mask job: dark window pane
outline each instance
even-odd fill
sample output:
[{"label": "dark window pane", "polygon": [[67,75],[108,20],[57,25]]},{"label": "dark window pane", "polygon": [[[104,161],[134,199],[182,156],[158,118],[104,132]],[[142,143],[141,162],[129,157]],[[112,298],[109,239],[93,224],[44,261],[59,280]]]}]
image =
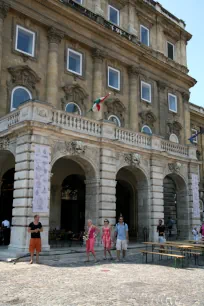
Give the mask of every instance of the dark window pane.
[{"label": "dark window pane", "polygon": [[30,96],[26,90],[22,88],[19,88],[15,90],[13,94],[13,101],[12,108],[16,108],[22,103],[28,100],[30,100]]},{"label": "dark window pane", "polygon": [[110,7],[110,21],[115,24],[118,25],[119,21],[118,15],[118,11]]},{"label": "dark window pane", "polygon": [[69,70],[73,71],[79,74],[81,74],[81,59],[80,55],[70,51],[69,54]]},{"label": "dark window pane", "polygon": [[146,45],[148,46],[149,44],[149,31],[143,27],[141,27],[141,42]]},{"label": "dark window pane", "polygon": [[66,107],[66,112],[72,113],[78,115],[80,115],[80,112],[78,106],[73,103],[69,103]]},{"label": "dark window pane", "polygon": [[173,45],[168,43],[167,46],[168,44],[168,57],[173,60],[174,58],[174,46]]},{"label": "dark window pane", "polygon": [[17,47],[17,49],[27,53],[31,55],[32,55],[33,49],[33,36],[32,34],[28,32],[23,30],[24,29],[18,29]]},{"label": "dark window pane", "polygon": [[109,72],[109,86],[113,87],[117,89],[119,89],[119,76],[118,72],[110,69]]},{"label": "dark window pane", "polygon": [[150,87],[144,84],[142,84],[142,99],[143,99],[150,102],[151,98],[150,97]]}]

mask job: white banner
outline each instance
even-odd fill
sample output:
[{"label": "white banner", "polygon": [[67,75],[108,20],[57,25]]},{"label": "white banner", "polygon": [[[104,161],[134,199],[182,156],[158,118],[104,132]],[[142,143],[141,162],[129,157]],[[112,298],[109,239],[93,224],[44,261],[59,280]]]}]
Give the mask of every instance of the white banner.
[{"label": "white banner", "polygon": [[200,218],[200,213],[199,196],[199,184],[198,175],[194,174],[192,174],[192,184],[193,200],[193,217],[198,218]]},{"label": "white banner", "polygon": [[35,145],[34,164],[34,176],[33,197],[33,212],[48,212],[49,210],[49,188],[50,166],[50,147],[41,145]]}]

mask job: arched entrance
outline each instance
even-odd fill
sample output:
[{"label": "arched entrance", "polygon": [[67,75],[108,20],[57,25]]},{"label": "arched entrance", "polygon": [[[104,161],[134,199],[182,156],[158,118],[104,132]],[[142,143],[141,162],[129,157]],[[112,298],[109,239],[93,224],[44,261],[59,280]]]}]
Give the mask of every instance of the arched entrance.
[{"label": "arched entrance", "polygon": [[120,214],[122,214],[126,223],[128,224],[129,228],[129,235],[131,240],[136,241],[136,240],[140,241],[144,240],[144,229],[149,230],[149,221],[148,190],[148,186],[147,179],[143,172],[139,168],[128,166],[120,169],[117,174],[116,179],[117,182],[116,187],[116,222]]},{"label": "arched entrance", "polygon": [[77,236],[80,232],[84,230],[85,219],[91,218],[94,222],[98,219],[97,198],[96,199],[97,193],[93,193],[95,174],[93,167],[88,161],[78,156],[68,156],[57,159],[52,168],[51,190],[50,211],[50,234],[54,231],[60,231],[66,235],[71,232]]},{"label": "arched entrance", "polygon": [[168,224],[168,218],[172,219],[174,222],[172,230],[172,237],[182,239],[188,238],[189,232],[189,211],[188,206],[187,191],[186,184],[183,178],[177,174],[173,173],[168,175],[164,179],[163,185],[164,191],[164,220],[165,224]]}]

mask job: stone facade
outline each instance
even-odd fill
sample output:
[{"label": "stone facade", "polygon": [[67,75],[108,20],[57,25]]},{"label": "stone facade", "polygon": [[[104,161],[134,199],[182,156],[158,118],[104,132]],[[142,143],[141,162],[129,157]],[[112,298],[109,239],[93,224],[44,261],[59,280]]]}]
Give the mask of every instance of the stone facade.
[{"label": "stone facade", "polygon": [[[159,218],[164,218],[164,197],[164,179],[167,177],[174,181],[177,199],[177,225],[183,238],[189,236],[192,225],[199,224],[200,220],[193,217],[193,208],[191,175],[199,173],[199,162],[196,155],[196,147],[189,145],[187,140],[191,133],[189,103],[189,90],[196,82],[188,73],[186,61],[186,43],[192,37],[185,29],[184,22],[166,11],[157,2],[140,0],[122,1],[83,0],[82,6],[74,1],[32,0],[25,5],[24,1],[0,0],[0,70],[1,76],[0,99],[1,173],[2,179],[7,169],[15,167],[11,240],[10,249],[23,250],[27,248],[29,237],[26,227],[32,219],[34,152],[36,143],[49,146],[51,150],[50,195],[50,208],[48,213],[41,214],[41,220],[44,226],[43,241],[43,249],[49,249],[48,233],[50,229],[60,227],[62,186],[66,176],[75,175],[85,183],[85,219],[91,218],[97,225],[101,226],[105,217],[114,225],[119,209],[128,214],[127,220],[135,239],[142,240],[144,227],[149,230],[149,239],[157,239],[156,228]],[[20,51],[16,44],[17,30],[20,27],[31,32],[35,39],[32,47],[34,51],[32,55]],[[32,100],[22,104],[13,111],[14,91],[18,87],[27,89]],[[74,73],[68,67],[68,48],[81,57],[80,73]],[[108,66],[120,72],[120,90],[108,86]],[[94,100],[108,92],[112,93],[98,113],[88,112]],[[114,6],[120,13],[120,25],[116,26],[108,20],[108,5]],[[149,47],[141,43],[140,29],[141,24],[149,29]],[[150,87],[151,102],[145,101],[141,92],[142,81]],[[169,40],[175,47],[174,60],[168,59],[166,45]],[[177,100],[176,112],[171,110],[168,101],[168,94],[175,96]],[[74,103],[80,110],[77,115],[65,111],[68,103]],[[118,186],[122,186],[129,200],[126,206],[121,200],[124,195]],[[111,115],[116,116],[120,122],[120,127],[108,120]],[[152,136],[141,132],[144,125],[151,129]],[[177,138],[179,143],[168,141],[172,134]]]}]

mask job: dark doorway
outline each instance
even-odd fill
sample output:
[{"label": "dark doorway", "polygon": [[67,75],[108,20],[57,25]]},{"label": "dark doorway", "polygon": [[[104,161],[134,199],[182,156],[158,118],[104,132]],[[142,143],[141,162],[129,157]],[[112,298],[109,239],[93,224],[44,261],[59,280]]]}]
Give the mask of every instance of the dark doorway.
[{"label": "dark doorway", "polygon": [[4,219],[7,219],[11,224],[12,220],[12,214],[13,200],[14,180],[14,174],[15,170],[16,169],[12,168],[5,173],[2,178],[1,194],[0,197],[0,219],[1,223]]},{"label": "dark doorway", "polygon": [[121,213],[123,215],[125,223],[127,223],[129,227],[129,233],[130,237],[135,238],[136,238],[137,234],[137,231],[135,221],[133,208],[134,204],[134,198],[132,186],[127,182],[122,180],[117,180],[116,191],[116,222],[118,222],[118,219]]},{"label": "dark doorway", "polygon": [[69,230],[74,233],[78,233],[84,230],[85,218],[85,186],[84,182],[85,178],[79,175],[70,175],[64,180],[62,184],[61,199],[61,229],[69,231]]}]

